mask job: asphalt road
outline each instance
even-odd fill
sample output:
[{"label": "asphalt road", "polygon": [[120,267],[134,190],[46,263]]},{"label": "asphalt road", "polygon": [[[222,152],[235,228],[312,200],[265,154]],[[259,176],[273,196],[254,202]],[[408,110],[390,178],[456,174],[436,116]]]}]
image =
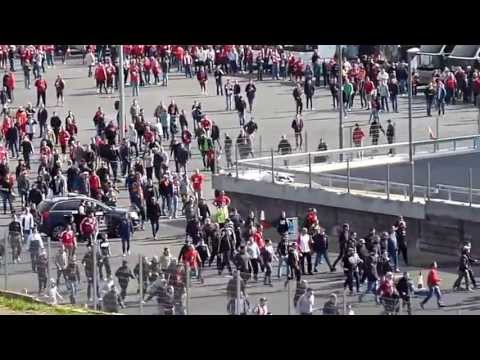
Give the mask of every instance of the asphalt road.
[{"label": "asphalt road", "polygon": [[[87,77],[87,69],[77,57],[68,61],[67,65],[58,64],[55,69],[47,69],[46,77],[49,87],[47,94],[47,108],[50,114],[56,110],[63,119],[69,109],[76,115],[81,142],[86,143],[94,136],[93,116],[98,106],[102,106],[108,118],[116,118],[113,104],[117,95],[96,95],[94,79]],[[180,109],[185,109],[191,124],[190,111],[193,100],[201,100],[203,109],[219,126],[222,133],[227,132],[236,137],[239,130],[238,118],[235,112],[225,111],[224,97],[215,95],[215,85],[212,78],[208,84],[209,96],[201,95],[196,79],[187,79],[181,74],[172,71],[168,87],[152,86],[140,89],[139,103],[144,109],[148,119],[153,120],[153,111],[160,101],[167,102],[174,98]],[[259,126],[255,144],[255,153],[261,148],[265,152],[272,147],[276,148],[281,135],[286,134],[293,140],[293,131],[290,126],[296,107],[292,96],[292,83],[269,80],[265,75],[265,81],[257,83],[257,93],[253,114]],[[330,93],[321,87],[314,96],[314,110],[304,112],[305,129],[308,134],[308,150],[315,150],[320,137],[325,138],[330,149],[338,147],[338,113],[332,109]],[[166,245],[176,256],[184,238],[185,223],[183,219],[172,220],[162,219],[160,227],[160,239],[154,242],[148,224],[145,231],[136,233],[132,246],[132,255],[128,258],[131,268],[135,266],[139,255],[158,256]],[[215,270],[207,269],[205,273],[206,280],[203,285],[194,280],[190,291],[189,304],[189,314],[225,314],[226,301],[225,290],[229,277],[217,276]],[[460,105],[448,107],[445,118],[440,125],[440,136],[456,136],[477,133],[476,109]],[[263,286],[261,282],[249,285],[248,291],[253,304],[262,295],[269,299],[270,310],[275,314],[288,314],[288,295],[282,281],[274,279],[274,287]],[[8,264],[8,289],[19,291],[26,289],[30,294],[37,291],[37,276],[31,273],[28,256],[23,255],[21,264]],[[426,308],[425,314],[456,314],[459,308],[468,313],[479,313],[478,298],[475,294],[456,293],[446,295],[445,300],[451,307],[440,311],[435,309],[433,300]],[[317,292],[317,301],[321,304],[332,291],[340,292],[343,287],[343,274],[339,272],[333,274],[326,272],[306,277]],[[418,140],[428,138],[427,127],[434,127],[434,118],[425,117],[424,97],[420,96],[414,100],[413,112],[414,118],[414,137]],[[383,125],[389,117],[396,123],[397,141],[407,141],[407,124],[406,97],[399,100],[400,114],[380,114]],[[14,106],[36,101],[35,89],[25,90],[23,84],[23,74],[17,69],[17,83]],[[62,74],[66,82],[64,108],[55,107],[53,83],[57,73]],[[123,312],[130,314],[140,314],[136,282],[132,281],[129,287],[128,306]],[[347,302],[351,302],[357,314],[379,314],[382,309],[370,303],[356,304],[356,298],[347,297]],[[368,111],[358,109],[360,103],[356,103],[356,109],[350,113],[344,123],[352,125],[356,122],[368,122]],[[113,256],[111,260],[113,271],[118,267],[122,259],[119,240],[113,239],[111,243]],[[453,283],[456,269],[441,269],[447,289]],[[154,301],[143,306],[143,314],[155,314],[159,312]],[[82,272],[82,285],[78,300],[80,304],[86,303],[86,283]],[[210,188],[210,178],[206,180],[206,197],[211,200],[213,192]],[[127,192],[122,192],[119,205],[128,206]],[[0,226],[4,227],[9,221],[9,215],[0,215]],[[132,101],[131,89],[127,86],[127,112]],[[201,167],[197,157],[190,169]],[[247,77],[239,77],[242,87],[246,85]],[[349,130],[345,128],[344,133],[347,147]],[[11,169],[15,169],[16,163],[13,159],[10,164]],[[0,270],[0,280],[5,273],[3,266]],[[52,257],[58,245],[52,244]],[[382,138],[380,143],[386,143],[386,139]],[[38,149],[38,139],[34,142]],[[292,282],[291,297],[294,292]],[[85,251],[81,247],[80,255]],[[408,269],[414,272],[418,269]]]}]

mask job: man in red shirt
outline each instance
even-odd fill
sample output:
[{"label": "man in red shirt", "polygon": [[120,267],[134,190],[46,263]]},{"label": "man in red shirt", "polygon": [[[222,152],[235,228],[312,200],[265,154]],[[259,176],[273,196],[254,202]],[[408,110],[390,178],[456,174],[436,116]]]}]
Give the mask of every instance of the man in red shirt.
[{"label": "man in red shirt", "polygon": [[222,189],[219,194],[215,199],[213,203],[214,203],[215,206],[220,207],[229,206],[231,202],[231,199],[227,196],[226,196],[224,191]]},{"label": "man in red shirt", "polygon": [[100,179],[91,169],[89,179],[90,195],[90,196],[95,199],[99,199],[99,191],[101,186]]},{"label": "man in red shirt", "polygon": [[433,295],[434,292],[436,294],[438,307],[445,307],[441,300],[442,296],[440,289],[440,285],[441,279],[438,273],[437,267],[437,263],[433,262],[427,278],[427,283],[429,290],[427,297],[420,303],[421,308],[424,309],[424,305],[428,302]]},{"label": "man in red shirt", "polygon": [[75,234],[72,229],[70,224],[67,224],[66,228],[61,234],[60,232],[59,238],[63,245],[67,253],[68,257],[70,260],[75,253],[75,249],[77,248],[77,240]]},{"label": "man in red shirt", "polygon": [[139,76],[140,76],[139,72],[140,70],[138,65],[137,65],[135,60],[132,60],[131,64],[129,68],[130,78],[130,82],[132,89],[132,96],[135,97],[135,96],[139,96]]},{"label": "man in red shirt", "polygon": [[105,90],[105,93],[107,93],[106,84],[105,84],[107,77],[107,75],[105,67],[102,62],[100,62],[95,70],[95,76],[97,91],[98,94],[101,94],[102,90],[102,86]]},{"label": "man in red shirt", "polygon": [[66,157],[66,152],[67,146],[71,136],[70,137],[70,133],[63,128],[63,126],[62,126],[59,133],[59,139],[61,148],[61,152],[63,161],[65,161]]},{"label": "man in red shirt", "polygon": [[42,75],[39,75],[39,77],[35,82],[35,86],[37,89],[37,102],[36,107],[39,107],[40,101],[40,97],[45,107],[46,105],[46,98],[47,82],[43,79]]},{"label": "man in red shirt", "polygon": [[200,173],[199,169],[196,169],[194,174],[191,177],[192,187],[194,191],[198,202],[201,197],[202,199],[202,192],[203,182],[205,178],[204,175],[200,174]]},{"label": "man in red shirt", "polygon": [[[358,123],[356,123],[355,126],[354,131],[353,129],[352,140],[353,142],[355,147],[361,147],[363,142],[363,140],[365,137],[366,136],[364,132],[360,127]],[[358,157],[362,158],[363,154],[362,150],[358,153]]]},{"label": "man in red shirt", "polygon": [[92,240],[94,237],[97,231],[97,221],[93,212],[89,212],[87,216],[81,221],[80,226],[80,232],[82,236],[86,239],[87,239],[87,246],[91,246],[92,244]]},{"label": "man in red shirt", "polygon": [[372,93],[374,89],[375,91],[375,86],[368,76],[366,76],[364,86],[364,91],[366,96],[367,104],[367,110],[370,110],[370,105],[372,98]]},{"label": "man in red shirt", "polygon": [[114,65],[112,64],[110,58],[107,62],[105,69],[106,75],[106,90],[108,94],[109,92],[113,94],[114,88],[114,76],[116,76],[116,70]]}]

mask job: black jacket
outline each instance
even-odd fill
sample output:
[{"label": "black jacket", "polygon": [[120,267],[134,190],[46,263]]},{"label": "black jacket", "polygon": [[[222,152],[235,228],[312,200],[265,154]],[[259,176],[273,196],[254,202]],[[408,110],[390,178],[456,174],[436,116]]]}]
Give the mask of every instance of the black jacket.
[{"label": "black jacket", "polygon": [[281,217],[279,220],[279,225],[278,223],[277,230],[280,235],[281,235],[285,234],[288,230],[288,224],[286,218]]},{"label": "black jacket", "polygon": [[312,239],[313,241],[313,249],[316,253],[317,252],[323,251],[328,249],[328,236],[325,234],[321,235],[323,234],[316,233],[318,234],[313,235]]},{"label": "black jacket", "polygon": [[52,116],[50,120],[50,123],[51,127],[55,130],[56,129],[58,130],[61,126],[62,123],[60,118],[57,116]]},{"label": "black jacket", "polygon": [[48,111],[44,108],[40,110],[39,110],[37,114],[37,119],[40,124],[46,123],[46,122],[48,118]]}]

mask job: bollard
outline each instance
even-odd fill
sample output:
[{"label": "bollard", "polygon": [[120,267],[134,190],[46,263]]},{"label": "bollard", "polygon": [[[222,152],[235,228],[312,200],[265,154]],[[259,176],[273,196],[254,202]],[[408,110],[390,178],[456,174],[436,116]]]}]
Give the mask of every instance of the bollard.
[{"label": "bollard", "polygon": [[140,300],[140,315],[143,315],[143,310],[144,296],[143,289],[144,285],[143,272],[143,260],[142,255],[139,255],[139,280]]}]

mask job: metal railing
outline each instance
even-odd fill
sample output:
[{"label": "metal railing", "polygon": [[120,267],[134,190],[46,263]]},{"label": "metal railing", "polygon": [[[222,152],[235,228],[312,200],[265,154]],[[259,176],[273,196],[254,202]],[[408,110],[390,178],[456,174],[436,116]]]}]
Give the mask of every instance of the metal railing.
[{"label": "metal railing", "polygon": [[[399,143],[300,153],[294,153],[283,155],[276,155],[272,148],[269,156],[238,160],[235,163],[235,176],[260,181],[270,181],[274,183],[293,183],[311,188],[329,187],[346,189],[349,194],[352,190],[356,190],[386,195],[388,200],[392,194],[408,196],[410,191],[410,184],[390,181],[390,168],[392,164],[408,161],[408,142]],[[417,141],[412,144],[414,159],[418,159],[440,153],[465,152],[480,149],[480,135],[470,135],[457,137]],[[430,199],[432,195],[443,200],[466,202],[471,204],[480,201],[478,192],[473,186],[472,176],[470,171],[470,186],[466,188],[446,185],[432,186],[430,176],[430,166],[428,166],[427,185],[414,185],[413,189],[414,196]],[[375,180],[356,177],[351,177],[351,168],[370,166],[386,165],[386,180]],[[346,170],[346,175],[331,174],[326,172]],[[395,151],[404,148],[404,153]]]}]

